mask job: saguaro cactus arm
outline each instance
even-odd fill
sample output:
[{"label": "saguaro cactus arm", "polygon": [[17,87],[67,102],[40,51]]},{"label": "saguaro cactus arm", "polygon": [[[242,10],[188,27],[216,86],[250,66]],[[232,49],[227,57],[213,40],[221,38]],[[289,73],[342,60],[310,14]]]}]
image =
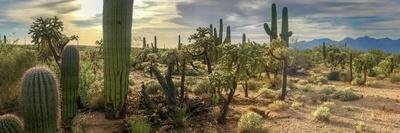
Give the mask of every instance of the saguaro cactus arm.
[{"label": "saguaro cactus arm", "polygon": [[270,37],[270,42],[272,42],[272,40],[277,39],[278,35],[277,34],[277,15],[276,4],[274,4],[276,3],[272,4],[271,15],[272,19],[271,17],[271,27],[266,23],[264,23],[264,28],[266,32]]}]

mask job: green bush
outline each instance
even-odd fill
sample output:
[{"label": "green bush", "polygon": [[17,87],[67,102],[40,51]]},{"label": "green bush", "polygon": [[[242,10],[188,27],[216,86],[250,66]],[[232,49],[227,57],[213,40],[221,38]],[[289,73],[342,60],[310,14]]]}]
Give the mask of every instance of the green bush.
[{"label": "green bush", "polygon": [[322,107],[326,107],[330,109],[331,110],[333,110],[336,106],[336,104],[332,102],[324,102],[319,106]]},{"label": "green bush", "polygon": [[380,80],[382,80],[386,78],[386,75],[381,73],[377,75],[376,78]]},{"label": "green bush", "polygon": [[268,105],[269,110],[274,111],[278,111],[285,110],[289,107],[288,106],[284,101],[278,100],[276,101],[275,101],[272,103]]},{"label": "green bush", "polygon": [[276,99],[278,97],[277,92],[271,89],[267,88],[263,87],[265,88],[261,88],[258,92],[258,96],[259,95],[263,98],[272,99]]},{"label": "green bush", "polygon": [[350,79],[350,75],[348,71],[344,71],[346,72],[340,72],[339,76],[339,80],[342,81],[346,81],[344,82],[349,81],[352,79]]},{"label": "green bush", "polygon": [[395,83],[396,83],[400,82],[400,74],[392,74],[389,76],[390,82]]},{"label": "green bush", "polygon": [[151,126],[147,119],[145,117],[139,116],[138,117],[130,119],[128,122],[129,128],[129,132],[132,133],[150,133],[151,131]]},{"label": "green bush", "polygon": [[211,88],[211,86],[209,80],[201,80],[195,85],[196,86],[192,88],[192,92],[196,95],[200,95],[208,92]]},{"label": "green bush", "polygon": [[366,124],[364,122],[360,121],[361,122],[357,122],[355,128],[356,133],[361,133],[365,131],[366,129]]},{"label": "green bush", "polygon": [[319,107],[315,110],[317,111],[312,112],[314,113],[312,114],[315,119],[321,121],[329,121],[331,114],[331,110],[327,107]]},{"label": "green bush", "polygon": [[358,77],[354,79],[353,80],[351,83],[352,85],[356,85],[360,86],[365,84],[365,81],[361,78]]},{"label": "green bush", "polygon": [[360,99],[360,96],[354,92],[351,88],[345,88],[347,89],[336,91],[338,92],[334,93],[332,97],[336,99],[338,99],[342,101],[352,101]]},{"label": "green bush", "polygon": [[322,86],[324,87],[320,90],[320,94],[325,95],[330,95],[336,92],[335,86],[331,85],[325,85],[327,86]]},{"label": "green bush", "polygon": [[249,80],[248,83],[248,89],[251,90],[256,90],[258,87],[258,83],[257,82],[253,80]]},{"label": "green bush", "polygon": [[313,74],[308,80],[309,83],[320,84],[327,84],[328,82],[328,80],[326,76],[319,74]]},{"label": "green bush", "polygon": [[304,103],[295,101],[295,102],[292,103],[291,107],[294,109],[299,109],[299,108],[304,106]]},{"label": "green bush", "polygon": [[162,91],[162,88],[158,81],[154,80],[151,80],[145,83],[146,88],[146,92],[149,94],[156,94],[161,91]]},{"label": "green bush", "polygon": [[327,78],[328,80],[335,81],[339,81],[340,80],[339,76],[340,78],[340,72],[336,71],[332,71],[328,73]]},{"label": "green bush", "polygon": [[240,133],[249,132],[254,133],[258,132],[262,133],[261,132],[265,133],[269,131],[267,129],[263,127],[263,117],[260,115],[254,112],[250,112],[252,111],[246,113],[241,116],[239,121],[238,124],[238,129]]}]

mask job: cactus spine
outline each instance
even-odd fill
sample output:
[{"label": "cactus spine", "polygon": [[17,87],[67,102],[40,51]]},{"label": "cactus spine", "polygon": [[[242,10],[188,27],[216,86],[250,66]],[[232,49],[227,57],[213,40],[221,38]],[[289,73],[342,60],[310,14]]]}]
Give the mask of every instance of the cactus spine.
[{"label": "cactus spine", "polygon": [[231,30],[230,26],[227,26],[226,39],[225,37],[224,43],[231,43]]},{"label": "cactus spine", "polygon": [[282,24],[280,37],[285,41],[287,47],[289,47],[289,37],[292,36],[292,32],[289,31],[288,16],[288,11],[287,7],[284,7],[282,13]]},{"label": "cactus spine", "polygon": [[62,104],[62,108],[61,112],[62,116],[62,121],[65,126],[68,127],[72,124],[72,120],[75,116],[77,114],[78,108],[77,102],[78,98],[79,78],[79,62],[80,58],[79,55],[79,51],[76,47],[71,45],[67,45],[63,50],[62,54],[61,71],[61,80]]},{"label": "cactus spine", "polygon": [[143,37],[143,49],[147,47],[146,39],[147,38]]},{"label": "cactus spine", "polygon": [[54,133],[58,131],[58,127],[60,115],[59,100],[59,91],[56,81],[51,72],[47,68],[39,67],[34,67],[25,72],[22,80],[21,87],[21,92],[22,110],[24,118],[25,124],[25,132],[36,133]]},{"label": "cactus spine", "polygon": [[272,17],[271,22],[271,27],[268,27],[270,26],[266,23],[264,23],[264,28],[266,32],[270,37],[270,42],[271,42],[275,39],[277,39],[277,15],[276,4],[274,4],[276,3],[272,4],[272,8],[271,17]]},{"label": "cactus spine", "polygon": [[23,124],[19,118],[14,115],[8,114],[0,116],[0,132],[3,133],[23,133]]},{"label": "cactus spine", "polygon": [[126,101],[127,97],[130,60],[132,27],[133,0],[104,0],[103,11],[103,27],[104,49],[104,94],[106,102],[106,117],[110,119],[123,118],[124,116]]}]

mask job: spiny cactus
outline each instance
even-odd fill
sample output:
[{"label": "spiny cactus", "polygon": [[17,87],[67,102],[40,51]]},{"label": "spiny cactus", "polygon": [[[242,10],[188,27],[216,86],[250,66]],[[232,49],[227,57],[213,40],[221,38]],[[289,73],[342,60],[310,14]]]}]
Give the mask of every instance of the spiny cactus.
[{"label": "spiny cactus", "polygon": [[50,70],[46,68],[42,67],[35,67],[26,71],[23,77],[21,85],[21,93],[20,95],[21,99],[22,111],[25,123],[25,132],[34,133],[55,133],[58,131],[60,112],[59,90],[57,86],[57,83]]},{"label": "spiny cactus", "polygon": [[104,91],[106,103],[106,117],[110,119],[122,118],[124,117],[129,81],[130,54],[131,50],[132,24],[133,4],[133,0],[104,0],[103,13],[103,27],[104,49]]},{"label": "spiny cactus", "polygon": [[246,42],[246,35],[247,34],[243,33],[242,38],[242,44],[245,44]]},{"label": "spiny cactus", "polygon": [[323,42],[322,48],[322,52],[324,63],[327,57],[327,54],[325,42]]},{"label": "spiny cactus", "polygon": [[181,40],[181,36],[179,34],[178,39],[178,50],[181,50],[182,46]]},{"label": "spiny cactus", "polygon": [[271,18],[272,16],[271,23],[271,27],[268,27],[270,26],[266,23],[264,23],[264,28],[266,32],[270,37],[270,42],[272,42],[272,40],[277,39],[278,36],[277,33],[278,35],[277,30],[277,16],[276,5],[274,2],[272,5]]},{"label": "spiny cactus", "polygon": [[157,36],[154,36],[154,51],[156,54],[158,50],[157,45]]},{"label": "spiny cactus", "polygon": [[0,133],[22,133],[24,132],[23,129],[24,126],[20,119],[14,115],[9,114],[5,114],[5,115],[0,116]]},{"label": "spiny cactus", "polygon": [[61,82],[62,104],[62,108],[61,112],[62,116],[62,121],[65,126],[68,127],[71,125],[72,120],[75,116],[78,110],[77,100],[78,100],[79,77],[79,61],[80,63],[79,51],[75,46],[71,45],[68,45],[63,49],[61,59],[62,57],[61,68]]},{"label": "spiny cactus", "polygon": [[4,44],[7,44],[7,38],[5,34],[3,37],[3,40]]},{"label": "spiny cactus", "polygon": [[147,46],[146,39],[147,38],[143,37],[143,46],[141,47],[146,48]]},{"label": "spiny cactus", "polygon": [[284,7],[282,13],[282,24],[280,38],[281,36],[282,40],[284,40],[287,46],[288,48],[289,46],[289,37],[293,36],[292,35],[292,32],[289,31],[288,16],[288,11],[287,7]]},{"label": "spiny cactus", "polygon": [[230,26],[227,26],[226,39],[225,37],[224,43],[231,43],[231,30]]}]

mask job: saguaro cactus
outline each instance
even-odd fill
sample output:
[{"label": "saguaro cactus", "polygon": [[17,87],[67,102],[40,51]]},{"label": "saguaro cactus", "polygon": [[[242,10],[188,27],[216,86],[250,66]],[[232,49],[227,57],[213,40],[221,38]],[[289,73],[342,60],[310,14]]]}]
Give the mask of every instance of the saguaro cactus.
[{"label": "saguaro cactus", "polygon": [[0,133],[23,133],[23,124],[19,118],[14,115],[8,114],[0,116]]},{"label": "saguaro cactus", "polygon": [[57,133],[58,129],[60,115],[59,92],[56,81],[51,72],[47,68],[39,67],[34,67],[25,72],[22,80],[21,87],[21,91],[22,111],[25,123],[25,132],[34,133]]},{"label": "saguaro cactus", "polygon": [[158,53],[156,52],[158,51],[157,44],[157,36],[154,36],[154,52]]},{"label": "saguaro cactus", "polygon": [[225,37],[224,43],[231,43],[231,30],[230,26],[227,26],[226,39]]},{"label": "saguaro cactus", "polygon": [[223,27],[224,29],[223,24],[223,20],[222,17],[219,21],[219,34],[218,41],[218,45],[222,43],[223,41]]},{"label": "saguaro cactus", "polygon": [[181,50],[182,46],[181,40],[181,36],[179,34],[178,39],[178,50]]},{"label": "saguaro cactus", "polygon": [[242,44],[245,44],[246,42],[246,35],[247,34],[243,33],[242,38]]},{"label": "saguaro cactus", "polygon": [[272,42],[272,40],[277,39],[278,35],[277,30],[277,14],[276,5],[274,2],[272,5],[271,18],[272,16],[271,23],[271,27],[266,23],[264,23],[264,28],[266,32],[270,37],[270,42]]},{"label": "saguaro cactus", "polygon": [[326,58],[327,58],[327,54],[325,42],[323,42],[322,49],[322,54],[324,62],[325,62]]},{"label": "saguaro cactus", "polygon": [[5,34],[3,37],[3,40],[4,44],[7,44],[7,38]]},{"label": "saguaro cactus", "polygon": [[69,127],[78,110],[77,99],[78,99],[79,77],[79,61],[80,63],[79,51],[75,46],[71,45],[67,45],[63,50],[62,52],[61,71],[61,82],[62,104],[62,108],[61,112],[62,116],[62,121],[64,125],[64,126]]},{"label": "saguaro cactus", "polygon": [[281,36],[282,40],[284,40],[287,46],[288,48],[289,46],[289,37],[292,36],[292,32],[289,31],[288,16],[288,11],[287,7],[284,7],[282,13],[282,24],[280,38]]},{"label": "saguaro cactus", "polygon": [[103,27],[104,49],[104,94],[106,102],[106,117],[110,119],[123,118],[124,116],[126,101],[127,97],[129,72],[131,46],[132,26],[133,0],[104,0],[103,13]]},{"label": "saguaro cactus", "polygon": [[143,37],[143,47],[142,45],[143,49],[147,47],[146,39],[147,38]]}]

